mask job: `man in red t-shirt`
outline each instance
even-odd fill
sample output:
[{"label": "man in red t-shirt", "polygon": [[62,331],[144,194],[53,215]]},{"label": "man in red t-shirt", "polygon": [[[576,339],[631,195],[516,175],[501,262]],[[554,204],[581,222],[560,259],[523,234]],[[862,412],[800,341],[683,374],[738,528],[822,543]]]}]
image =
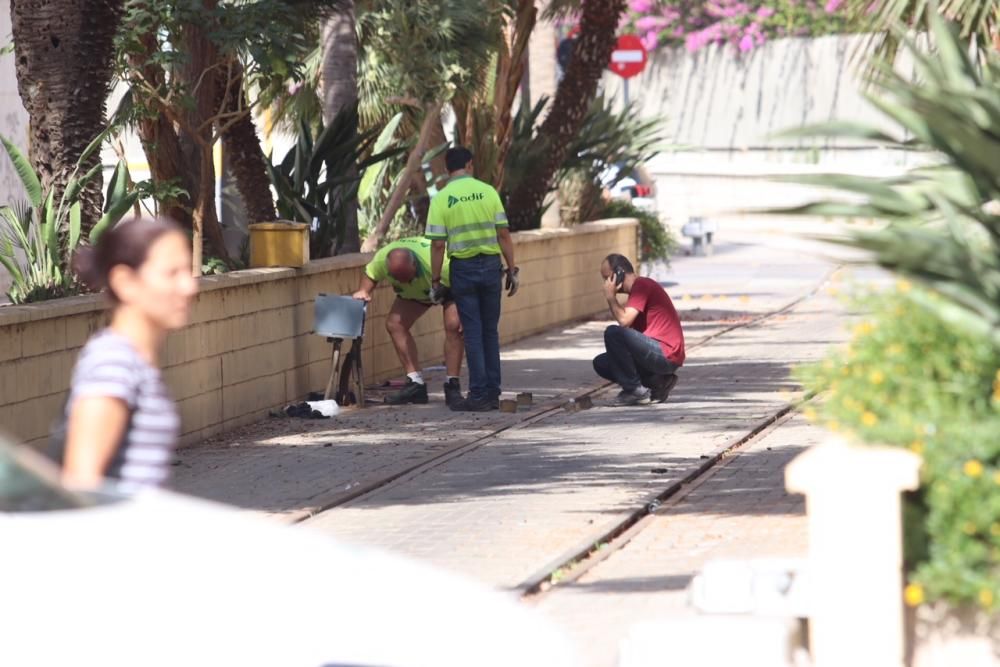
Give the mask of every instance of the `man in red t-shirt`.
[{"label": "man in red t-shirt", "polygon": [[[649,278],[637,276],[630,261],[621,254],[611,254],[606,257],[601,266],[605,294],[612,315],[618,324],[609,326],[604,333],[606,352],[597,356],[593,361],[595,370],[601,377],[620,384],[622,389],[616,400],[617,405],[634,405],[665,401],[677,381],[676,371],[685,361],[684,337],[679,317],[670,298],[660,284]],[[623,307],[616,296],[620,292],[629,295]]]}]

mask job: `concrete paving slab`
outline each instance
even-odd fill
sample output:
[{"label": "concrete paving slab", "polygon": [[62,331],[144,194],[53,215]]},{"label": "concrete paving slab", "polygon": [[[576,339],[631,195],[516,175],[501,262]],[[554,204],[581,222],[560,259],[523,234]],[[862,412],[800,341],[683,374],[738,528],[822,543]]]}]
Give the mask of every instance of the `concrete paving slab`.
[{"label": "concrete paving slab", "polygon": [[[841,330],[841,318],[828,297],[817,296],[786,317],[726,333],[727,348],[716,348],[714,341],[690,356],[668,404],[627,408],[604,407],[616,392],[610,389],[596,396],[596,409],[571,414],[561,412],[520,429],[503,433],[487,445],[385,489],[308,520],[307,525],[343,539],[386,548],[476,577],[498,587],[514,589],[524,585],[540,568],[607,532],[623,515],[691,472],[722,445],[744,433],[797,398],[788,374],[793,364],[821,356],[827,344],[811,342],[818,336],[823,340]],[[761,349],[761,341],[780,341],[782,345]]]},{"label": "concrete paving slab", "polygon": [[823,430],[796,416],[761,438],[747,445],[676,503],[665,505],[634,539],[584,575],[578,582],[556,587],[537,601],[537,607],[565,628],[580,649],[587,667],[611,667],[616,664],[620,643],[632,627],[644,622],[684,619],[695,613],[688,608],[686,589],[691,579],[708,560],[722,558],[804,557],[807,544],[804,499],[784,492],[783,469],[796,455],[828,436]]},{"label": "concrete paving slab", "polygon": [[[516,392],[533,392],[535,410],[510,414],[455,415],[443,406],[443,372],[439,369],[426,373],[432,401],[429,405],[392,408],[381,406],[345,410],[334,420],[271,419],[179,451],[171,486],[182,492],[230,504],[287,521],[295,521],[361,491],[380,480],[517,423],[547,405],[601,383],[592,370],[591,359],[603,350],[602,333],[607,321],[581,323],[531,337],[503,350],[504,385],[513,399]],[[803,259],[801,253],[782,250],[765,252],[748,242],[739,246],[739,251],[705,258],[680,258],[670,267],[658,264],[649,275],[670,286],[683,320],[689,346],[803,297],[831,270],[830,265]],[[713,281],[747,288],[745,299],[722,300],[725,291],[715,289]],[[784,278],[766,275],[765,264],[785,266]],[[757,418],[765,413],[757,408],[746,413]]]}]

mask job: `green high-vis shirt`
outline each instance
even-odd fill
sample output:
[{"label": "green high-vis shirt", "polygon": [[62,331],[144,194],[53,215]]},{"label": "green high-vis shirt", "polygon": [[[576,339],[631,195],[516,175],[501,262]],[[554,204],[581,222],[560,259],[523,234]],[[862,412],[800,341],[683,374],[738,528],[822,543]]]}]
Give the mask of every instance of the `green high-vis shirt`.
[{"label": "green high-vis shirt", "polygon": [[[386,280],[391,284],[398,298],[430,304],[429,293],[431,286],[431,241],[420,236],[402,239],[389,244],[379,250],[365,269],[366,275],[376,283]],[[408,283],[402,283],[392,277],[388,271],[388,254],[399,248],[410,250],[416,257],[418,266],[415,278]],[[449,263],[446,257],[442,268],[441,283],[450,287]]]},{"label": "green high-vis shirt", "polygon": [[499,195],[493,187],[470,176],[461,176],[451,180],[448,185],[432,198],[427,221],[426,238],[434,240],[447,240],[447,257],[463,259],[481,255],[501,255],[501,250],[497,236],[497,229],[508,226],[507,217]]}]

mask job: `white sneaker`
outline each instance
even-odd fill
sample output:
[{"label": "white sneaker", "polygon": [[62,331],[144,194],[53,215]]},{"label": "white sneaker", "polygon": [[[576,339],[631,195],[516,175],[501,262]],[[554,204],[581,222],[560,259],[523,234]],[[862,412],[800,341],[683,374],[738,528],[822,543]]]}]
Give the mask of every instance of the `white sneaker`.
[{"label": "white sneaker", "polygon": [[651,403],[651,399],[650,390],[645,387],[641,386],[633,391],[621,391],[615,399],[615,405],[620,406],[646,405]]}]

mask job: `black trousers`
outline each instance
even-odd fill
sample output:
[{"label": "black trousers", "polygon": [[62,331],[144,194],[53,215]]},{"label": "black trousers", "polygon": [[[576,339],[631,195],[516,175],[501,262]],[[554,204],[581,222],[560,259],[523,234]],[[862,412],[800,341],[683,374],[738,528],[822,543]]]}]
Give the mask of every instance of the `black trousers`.
[{"label": "black trousers", "polygon": [[602,377],[618,384],[626,391],[632,391],[643,385],[649,385],[656,376],[665,376],[675,373],[678,366],[665,357],[659,342],[633,329],[611,324],[605,331],[604,335],[606,351],[593,359],[594,370]]}]

